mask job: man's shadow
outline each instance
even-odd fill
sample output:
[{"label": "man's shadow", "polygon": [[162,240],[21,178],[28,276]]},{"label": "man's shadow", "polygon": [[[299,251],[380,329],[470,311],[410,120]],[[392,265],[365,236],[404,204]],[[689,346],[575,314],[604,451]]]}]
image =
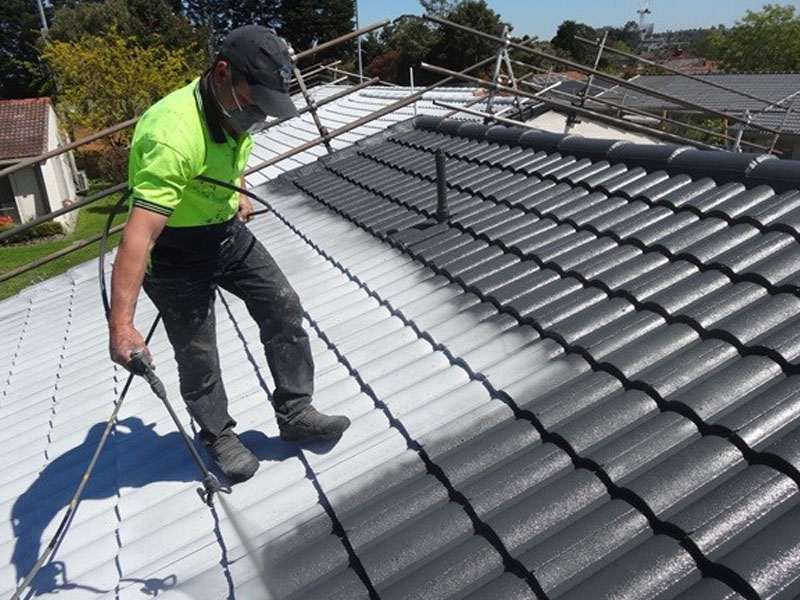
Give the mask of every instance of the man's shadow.
[{"label": "man's shadow", "polygon": [[[200,473],[177,431],[163,435],[155,433],[153,424],[145,425],[137,416],[118,421],[81,496],[81,500],[104,499],[114,496],[124,487],[139,488],[153,482],[191,482],[200,480]],[[21,581],[34,566],[43,547],[50,541],[40,539],[53,520],[69,503],[75,491],[106,426],[104,421],[91,427],[82,443],[50,462],[25,492],[18,497],[12,508],[11,515],[15,541],[11,562],[15,567],[17,583]],[[31,589],[35,595],[55,592],[61,589],[79,588],[99,594],[111,592],[68,582],[65,563],[54,560],[56,551],[31,583]],[[292,445],[267,436],[257,430],[242,433],[241,439],[261,461],[281,460],[294,452]],[[174,575],[170,575],[160,585],[150,585],[156,595],[160,589],[175,586]],[[200,454],[210,468],[212,464],[201,449]],[[217,472],[218,478],[225,483],[224,475]]]}]

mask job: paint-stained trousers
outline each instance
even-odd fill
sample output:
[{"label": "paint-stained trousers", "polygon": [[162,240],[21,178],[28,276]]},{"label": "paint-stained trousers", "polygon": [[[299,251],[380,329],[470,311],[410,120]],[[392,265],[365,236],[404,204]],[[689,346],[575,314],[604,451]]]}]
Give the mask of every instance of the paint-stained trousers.
[{"label": "paint-stained trousers", "polygon": [[200,427],[201,440],[207,444],[236,424],[228,411],[228,399],[222,381],[216,339],[214,302],[217,288],[222,288],[241,298],[260,329],[260,336],[275,387],[272,399],[279,424],[303,410],[312,400],[314,367],[308,337],[302,326],[302,309],[297,295],[270,254],[243,224],[236,220],[231,225],[230,231],[207,261],[195,261],[184,269],[175,264],[165,265],[153,260],[143,283],[143,288],[159,310],[178,366],[181,393],[191,414]]}]

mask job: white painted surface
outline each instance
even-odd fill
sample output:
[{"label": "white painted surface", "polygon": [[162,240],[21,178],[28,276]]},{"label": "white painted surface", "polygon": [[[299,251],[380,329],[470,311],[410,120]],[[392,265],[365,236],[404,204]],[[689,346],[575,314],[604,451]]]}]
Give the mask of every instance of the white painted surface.
[{"label": "white painted surface", "polygon": [[[664,143],[660,140],[603,124],[581,117],[582,121],[571,127],[568,133],[594,139],[616,139],[645,144]],[[527,122],[528,124],[545,131],[561,134],[565,133],[567,117],[554,111],[550,111]]]},{"label": "white painted surface", "polygon": [[[126,377],[107,358],[107,337],[93,261],[0,303],[0,422],[8,425],[0,434],[0,513],[0,597],[8,597],[55,531]],[[212,515],[196,496],[197,472],[164,409],[142,381],[136,380],[122,408],[119,423],[104,452],[71,527],[38,589],[42,596],[63,599],[97,597],[146,598],[169,589],[174,597],[225,597],[230,581],[237,587],[237,597],[260,597],[251,566],[241,560],[242,549],[221,512],[219,526],[231,565],[226,576]],[[421,461],[321,339],[309,328],[317,370],[315,403],[321,410],[348,413],[354,424],[329,452],[297,454],[295,445],[278,442],[274,416],[258,378],[271,382],[255,326],[240,300],[227,294],[217,307],[219,349],[232,412],[263,464],[254,479],[237,486],[230,500],[254,531],[253,542],[260,547],[312,518],[325,518],[317,491],[301,463],[304,458],[335,511],[344,508],[352,497],[401,466]],[[469,383],[462,370],[453,366],[273,216],[256,219],[252,228],[284,268],[311,316],[333,341],[346,350],[396,416],[407,421],[410,431],[431,440],[454,435],[471,423],[472,412],[505,409]],[[408,259],[318,206],[309,217],[319,225],[313,235],[333,253],[359,246],[362,257],[378,256],[399,268],[378,280],[397,289],[416,285],[415,277],[405,278],[402,266]],[[365,91],[323,108],[320,115],[329,127],[341,126],[407,95],[408,89]],[[318,135],[309,117],[294,120],[257,139],[251,165]],[[161,329],[150,344],[159,372],[187,427],[192,426],[180,402],[171,350]],[[358,129],[334,145],[340,148],[413,115],[410,107]],[[325,154],[318,146],[251,178],[253,186]],[[136,314],[139,328],[146,331],[156,312],[143,294]],[[436,320],[462,320],[457,302]],[[444,114],[427,99],[418,104],[420,113]],[[336,92],[336,87],[315,90],[319,97]],[[375,353],[376,344],[396,352]],[[467,99],[472,92],[446,92]]]}]

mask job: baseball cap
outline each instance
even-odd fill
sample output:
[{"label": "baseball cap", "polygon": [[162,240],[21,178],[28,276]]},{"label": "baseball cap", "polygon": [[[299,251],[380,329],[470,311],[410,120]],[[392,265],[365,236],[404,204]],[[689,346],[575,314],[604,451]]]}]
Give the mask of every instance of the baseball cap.
[{"label": "baseball cap", "polygon": [[290,117],[298,114],[289,94],[289,84],[292,73],[292,64],[287,43],[272,30],[259,25],[247,25],[233,30],[224,38],[218,54],[228,60],[233,67],[244,77],[260,109],[266,114],[280,118]]}]

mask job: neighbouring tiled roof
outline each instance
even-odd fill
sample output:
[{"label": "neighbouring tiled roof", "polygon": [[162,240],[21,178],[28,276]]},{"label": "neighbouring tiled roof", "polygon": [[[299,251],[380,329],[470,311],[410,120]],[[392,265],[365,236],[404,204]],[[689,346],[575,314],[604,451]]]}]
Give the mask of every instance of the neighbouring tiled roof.
[{"label": "neighbouring tiled roof", "polygon": [[[228,498],[251,532],[272,598],[385,599],[674,598],[678,599],[793,598],[800,592],[800,419],[798,257],[800,198],[797,163],[781,159],[597,140],[424,117],[399,125],[256,188],[275,208],[251,226],[300,293],[317,366],[315,403],[323,410],[348,413],[354,424],[337,445],[302,447],[277,441],[275,421],[264,399],[271,382],[254,325],[241,302],[223,291],[217,306],[220,353],[233,416],[263,467]],[[266,598],[266,593],[224,513],[211,514],[195,495],[195,469],[158,400],[137,380],[91,487],[55,561],[37,583],[40,592],[66,598]],[[0,383],[0,454],[5,477],[0,489],[1,591],[48,540],[83,469],[123,378],[109,363],[93,264],[0,303],[0,359],[7,374]],[[446,153],[450,221],[435,222],[434,152]],[[170,347],[160,330],[151,346],[171,398],[179,398]],[[151,304],[142,298],[138,318],[143,329],[155,316]]]},{"label": "neighbouring tiled roof", "polygon": [[0,160],[19,159],[38,155],[47,151],[48,116],[50,104],[49,98],[37,98],[10,100],[0,100]]},{"label": "neighbouring tiled roof", "polygon": [[[695,76],[702,79],[767,100],[762,102],[720,89],[677,75],[644,75],[632,79],[634,83],[707,108],[740,116],[748,109],[756,123],[777,129],[783,125],[782,129],[790,133],[800,133],[800,117],[797,113],[791,114],[784,124],[786,108],[792,104],[790,97],[800,92],[800,73],[715,73]],[[650,110],[690,110],[664,100],[620,87],[616,87],[602,96],[606,99],[635,108]],[[778,106],[770,106],[771,103],[778,103],[788,98],[787,102]]]}]

